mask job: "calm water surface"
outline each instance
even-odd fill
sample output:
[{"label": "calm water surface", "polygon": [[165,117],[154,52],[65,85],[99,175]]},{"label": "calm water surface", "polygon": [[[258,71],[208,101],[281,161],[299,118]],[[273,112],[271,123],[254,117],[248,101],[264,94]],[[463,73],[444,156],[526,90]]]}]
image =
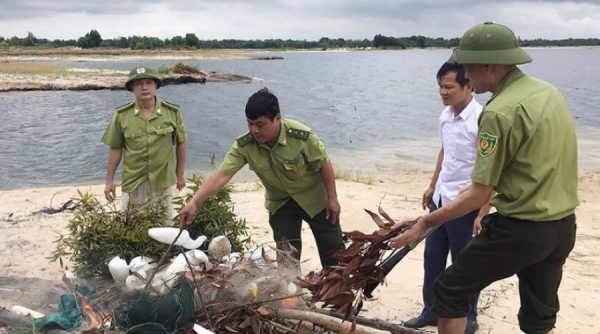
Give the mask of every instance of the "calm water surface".
[{"label": "calm water surface", "polygon": [[[449,50],[412,50],[405,51],[273,53],[286,59],[273,61],[231,60],[185,60],[185,64],[194,65],[206,70],[235,73],[254,77],[252,83],[220,83],[168,86],[157,91],[160,97],[181,105],[189,134],[188,173],[211,171],[210,154],[214,153],[218,164],[235,138],[246,130],[244,107],[249,95],[264,87],[269,87],[279,98],[283,116],[304,121],[320,135],[338,168],[375,174],[414,169],[432,170],[439,147],[437,119],[443,107],[438,96],[435,75],[439,67],[448,57]],[[107,148],[99,141],[115,108],[132,100],[131,93],[124,91],[76,91],[0,93],[0,112],[3,122],[0,128],[0,189],[6,189],[73,184],[102,183],[104,178]],[[600,120],[593,111],[600,103],[596,80],[600,75],[600,49],[528,49],[534,59],[533,63],[521,67],[525,72],[551,82],[563,92],[574,116],[580,139],[580,167],[582,171],[600,171],[600,149],[597,138],[600,131]],[[68,67],[127,70],[140,65],[156,67],[173,65],[173,59],[111,62],[59,62]],[[480,103],[485,103],[489,94],[475,96]]]}]

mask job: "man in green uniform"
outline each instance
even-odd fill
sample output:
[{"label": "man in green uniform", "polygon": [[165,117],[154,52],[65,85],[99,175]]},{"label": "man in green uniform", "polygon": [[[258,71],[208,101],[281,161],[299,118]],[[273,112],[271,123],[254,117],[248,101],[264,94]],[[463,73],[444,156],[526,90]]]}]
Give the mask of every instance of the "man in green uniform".
[{"label": "man in green uniform", "polygon": [[193,220],[197,205],[216,193],[247,163],[259,178],[266,189],[265,207],[269,212],[269,222],[273,230],[274,238],[279,249],[287,249],[288,242],[298,252],[291,252],[299,260],[302,248],[301,237],[301,229],[302,221],[306,221],[312,230],[318,249],[322,266],[328,266],[337,262],[331,255],[344,247],[339,221],[340,207],[337,197],[333,166],[319,137],[303,124],[297,121],[282,118],[277,97],[265,88],[249,97],[245,110],[249,132],[242,135],[234,142],[219,168],[208,177],[192,199],[180,212],[180,227],[184,228]]},{"label": "man in green uniform", "polygon": [[[107,200],[112,203],[116,198],[115,174],[122,157],[124,162],[122,181],[122,192],[121,209],[126,209],[130,201],[142,204],[152,195],[164,197],[168,215],[171,219],[174,215],[171,199],[175,188],[182,189],[185,185],[184,171],[187,146],[185,128],[179,106],[157,98],[156,91],[161,85],[161,80],[151,68],[139,67],[131,71],[125,87],[134,94],[136,100],[119,107],[116,111],[102,138],[102,142],[110,146],[107,164],[106,184],[104,193]],[[176,164],[173,154],[175,144]]]},{"label": "man in green uniform", "polygon": [[483,231],[466,246],[452,265],[439,276],[434,289],[435,300],[433,310],[439,317],[438,323],[439,333],[452,334],[464,334],[470,297],[494,282],[514,275],[518,276],[521,305],[518,315],[521,330],[526,333],[553,333],[559,308],[558,293],[564,263],[575,243],[576,226],[574,212],[579,203],[578,184],[577,137],[572,117],[560,92],[549,83],[525,75],[516,65],[531,62],[530,56],[519,47],[517,38],[511,30],[503,25],[486,22],[466,31],[449,62],[463,64],[476,93],[493,92],[480,117],[478,137],[478,152],[472,175],[472,184],[465,192],[442,208],[419,218],[409,230],[392,240],[392,247],[401,247],[420,237],[427,229],[481,207],[495,189],[496,193],[491,202],[497,212],[484,217]]}]

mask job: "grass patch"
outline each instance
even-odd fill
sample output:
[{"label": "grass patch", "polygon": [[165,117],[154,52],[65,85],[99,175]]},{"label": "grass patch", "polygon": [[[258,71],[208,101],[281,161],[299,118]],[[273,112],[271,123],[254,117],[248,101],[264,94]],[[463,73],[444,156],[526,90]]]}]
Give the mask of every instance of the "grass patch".
[{"label": "grass patch", "polygon": [[54,64],[39,62],[33,62],[11,61],[0,61],[0,73],[13,74],[43,74],[60,72],[64,70],[64,68],[60,66]]},{"label": "grass patch", "polygon": [[364,174],[359,171],[343,170],[337,170],[336,168],[335,175],[336,180],[340,180],[352,182],[361,183],[369,185],[373,185],[375,182],[375,178],[370,174]]},{"label": "grass patch", "polygon": [[172,74],[170,73],[179,74],[202,74],[202,71],[193,66],[183,64],[183,62],[179,61],[170,67],[161,67],[157,70],[159,74]]}]

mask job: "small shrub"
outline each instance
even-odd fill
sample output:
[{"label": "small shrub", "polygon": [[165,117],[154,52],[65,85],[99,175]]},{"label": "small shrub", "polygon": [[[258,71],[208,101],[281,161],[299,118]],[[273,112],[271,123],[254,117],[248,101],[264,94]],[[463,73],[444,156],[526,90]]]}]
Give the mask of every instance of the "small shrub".
[{"label": "small shrub", "polygon": [[157,69],[157,73],[160,74],[164,75],[169,74],[171,73],[171,69],[170,67],[162,66]]},{"label": "small shrub", "polygon": [[[239,219],[235,213],[231,198],[231,193],[233,189],[232,185],[228,184],[219,191],[216,195],[209,198],[197,207],[197,211],[194,219],[191,225],[187,228],[192,238],[194,239],[200,235],[205,235],[208,241],[217,236],[222,235],[226,236],[231,242],[233,252],[244,252],[251,241],[251,237],[248,234],[245,219]],[[188,181],[191,183],[187,188],[191,191],[182,197],[175,198],[174,204],[179,212],[186,203],[190,201],[194,194],[200,187],[205,179],[201,176],[193,175]]]},{"label": "small shrub", "polygon": [[193,66],[187,65],[180,61],[179,61],[175,63],[170,67],[163,66],[158,68],[157,71],[158,73],[163,75],[172,74],[203,74],[203,72],[197,68]]},{"label": "small shrub", "polygon": [[[165,253],[169,246],[158,242],[148,237],[148,229],[154,227],[176,227],[179,223],[168,219],[166,209],[162,206],[162,198],[155,198],[142,205],[130,205],[127,211],[114,210],[114,206],[101,205],[97,198],[90,194],[80,194],[81,197],[67,226],[68,234],[60,235],[56,241],[56,248],[48,259],[58,261],[63,265],[63,260],[72,261],[74,272],[81,278],[110,277],[107,263],[116,255],[129,261],[135,256],[145,256],[159,260]],[[194,239],[204,234],[209,242],[214,236],[223,235],[228,237],[232,245],[232,251],[239,252],[245,251],[251,240],[246,228],[246,220],[237,218],[234,212],[231,197],[232,185],[227,185],[214,196],[208,199],[198,207],[193,224],[188,227],[189,234]],[[202,177],[193,175],[190,180],[189,191],[184,197],[175,197],[173,201],[176,210],[180,211],[184,204],[188,202],[204,181]],[[201,248],[206,249],[208,241]]]},{"label": "small shrub", "polygon": [[68,234],[62,235],[55,241],[57,245],[50,258],[53,262],[59,260],[62,266],[63,258],[70,260],[74,265],[73,269],[78,276],[86,278],[99,277],[110,277],[107,264],[114,256],[120,256],[128,261],[136,256],[146,256],[157,259],[161,257],[169,245],[162,244],[150,238],[147,232],[150,227],[161,227],[173,225],[167,218],[167,213],[160,200],[151,200],[142,205],[130,205],[127,211],[113,210],[107,206],[103,206],[92,194],[83,194],[74,211],[74,215],[67,225]]},{"label": "small shrub", "polygon": [[182,74],[201,74],[201,71],[195,67],[183,64],[181,61],[177,61],[172,67],[172,71],[173,73]]}]

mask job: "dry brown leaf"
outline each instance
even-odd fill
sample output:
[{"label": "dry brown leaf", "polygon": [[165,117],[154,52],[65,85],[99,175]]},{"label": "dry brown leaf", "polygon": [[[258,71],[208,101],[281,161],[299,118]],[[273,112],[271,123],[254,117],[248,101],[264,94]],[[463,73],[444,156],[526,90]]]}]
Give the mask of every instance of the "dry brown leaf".
[{"label": "dry brown leaf", "polygon": [[[386,273],[381,266],[391,255],[387,251],[392,238],[405,231],[407,227],[392,229],[392,222],[386,224],[377,214],[365,209],[365,210],[377,224],[380,228],[369,234],[357,231],[343,233],[353,242],[346,249],[337,252],[333,255],[339,262],[335,266],[326,267],[318,272],[311,272],[302,279],[298,279],[298,285],[309,290],[312,294],[311,302],[322,302],[324,308],[329,308],[342,315],[344,320],[354,319],[362,309],[363,289],[369,284],[377,282],[383,282]],[[387,220],[392,220],[380,206],[379,211]]]},{"label": "dry brown leaf", "polygon": [[224,327],[228,332],[233,333],[241,333],[241,332],[232,327],[228,325],[224,326]]},{"label": "dry brown leaf", "polygon": [[237,328],[244,329],[245,329],[251,326],[251,317],[246,317],[238,326],[237,324]]},{"label": "dry brown leaf", "polygon": [[348,303],[350,303],[354,301],[355,297],[351,292],[344,292],[333,297],[325,300],[323,302],[328,304],[331,305],[342,305]]},{"label": "dry brown leaf", "polygon": [[364,209],[371,217],[376,224],[381,228],[385,228],[386,226],[382,219],[376,214],[373,212],[367,209]]},{"label": "dry brown leaf", "polygon": [[253,316],[251,321],[253,333],[261,333],[261,321],[259,317],[257,316]]},{"label": "dry brown leaf", "polygon": [[379,214],[380,214],[390,223],[386,224],[386,227],[390,227],[394,225],[395,223],[393,219],[385,212],[381,206],[379,206],[378,209]]},{"label": "dry brown leaf", "polygon": [[275,312],[271,306],[267,305],[261,305],[256,311],[262,316],[266,317],[270,317],[275,315]]}]

